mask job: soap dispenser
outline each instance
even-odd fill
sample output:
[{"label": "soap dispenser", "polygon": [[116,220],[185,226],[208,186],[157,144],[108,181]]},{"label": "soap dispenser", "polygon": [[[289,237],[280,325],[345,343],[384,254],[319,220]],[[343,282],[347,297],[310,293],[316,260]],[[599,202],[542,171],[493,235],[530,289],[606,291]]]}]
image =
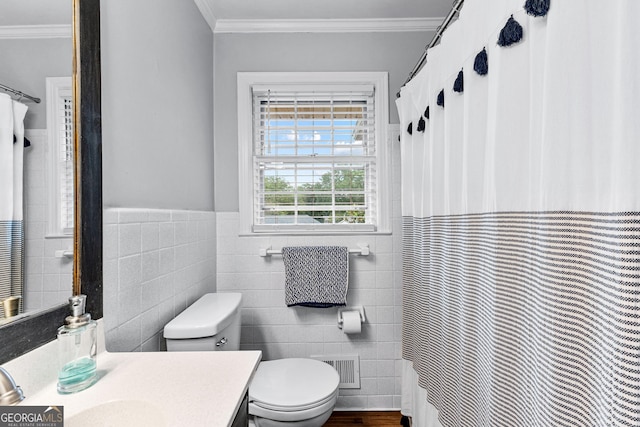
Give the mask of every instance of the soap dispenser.
[{"label": "soap dispenser", "polygon": [[85,313],[86,295],[79,294],[69,298],[71,315],[66,317],[65,324],[58,329],[57,336],[59,351],[59,360],[60,366],[57,389],[59,393],[64,394],[74,393],[86,389],[96,381],[97,325],[96,321],[91,319],[91,314]]}]

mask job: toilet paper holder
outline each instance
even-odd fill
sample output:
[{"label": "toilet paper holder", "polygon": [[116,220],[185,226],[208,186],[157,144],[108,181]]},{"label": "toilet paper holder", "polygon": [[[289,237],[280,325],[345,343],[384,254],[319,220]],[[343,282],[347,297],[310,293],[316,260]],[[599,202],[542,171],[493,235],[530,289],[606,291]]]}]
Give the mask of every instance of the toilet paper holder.
[{"label": "toilet paper holder", "polygon": [[348,311],[358,311],[360,315],[360,317],[361,323],[365,323],[366,320],[364,307],[362,306],[354,306],[350,307],[343,307],[338,309],[338,328],[342,329],[343,323],[344,323],[343,318],[343,312]]}]

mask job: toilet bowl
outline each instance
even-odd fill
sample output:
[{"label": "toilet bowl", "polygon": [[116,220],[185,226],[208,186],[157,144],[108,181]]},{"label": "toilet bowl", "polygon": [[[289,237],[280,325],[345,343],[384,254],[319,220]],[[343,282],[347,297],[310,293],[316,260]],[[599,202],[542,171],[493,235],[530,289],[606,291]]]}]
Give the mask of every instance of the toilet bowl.
[{"label": "toilet bowl", "polygon": [[[249,412],[256,427],[320,427],[327,421],[334,409],[338,394],[339,376],[335,369],[326,363],[312,359],[296,358],[285,358],[260,362],[249,388]],[[164,331],[168,351],[204,351],[239,350],[240,338],[240,320],[239,309],[242,297],[241,293],[210,293],[202,297],[166,325]]]}]

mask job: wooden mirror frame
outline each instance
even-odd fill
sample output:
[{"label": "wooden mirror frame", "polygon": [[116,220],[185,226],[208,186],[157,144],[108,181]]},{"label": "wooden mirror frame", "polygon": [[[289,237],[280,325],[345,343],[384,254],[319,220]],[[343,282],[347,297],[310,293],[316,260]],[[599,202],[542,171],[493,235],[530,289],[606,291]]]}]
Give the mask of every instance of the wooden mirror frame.
[{"label": "wooden mirror frame", "polygon": [[[102,150],[101,127],[101,73],[100,50],[100,0],[73,0],[73,88],[75,185],[74,269],[73,274],[73,294],[83,293],[87,295],[87,310],[95,320],[103,317],[102,206]],[[64,304],[17,320],[0,327],[0,364],[22,355],[56,338],[56,332],[68,314],[68,304]]]}]

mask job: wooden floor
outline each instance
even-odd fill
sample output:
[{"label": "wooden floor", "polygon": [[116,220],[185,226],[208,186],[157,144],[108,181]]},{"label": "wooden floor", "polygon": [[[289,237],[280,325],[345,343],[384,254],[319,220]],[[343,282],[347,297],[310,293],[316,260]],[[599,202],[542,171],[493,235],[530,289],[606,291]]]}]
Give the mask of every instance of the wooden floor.
[{"label": "wooden floor", "polygon": [[399,411],[365,411],[361,412],[339,411],[334,411],[329,420],[324,425],[324,427],[354,426],[375,427],[401,427],[401,419],[402,417]]}]

